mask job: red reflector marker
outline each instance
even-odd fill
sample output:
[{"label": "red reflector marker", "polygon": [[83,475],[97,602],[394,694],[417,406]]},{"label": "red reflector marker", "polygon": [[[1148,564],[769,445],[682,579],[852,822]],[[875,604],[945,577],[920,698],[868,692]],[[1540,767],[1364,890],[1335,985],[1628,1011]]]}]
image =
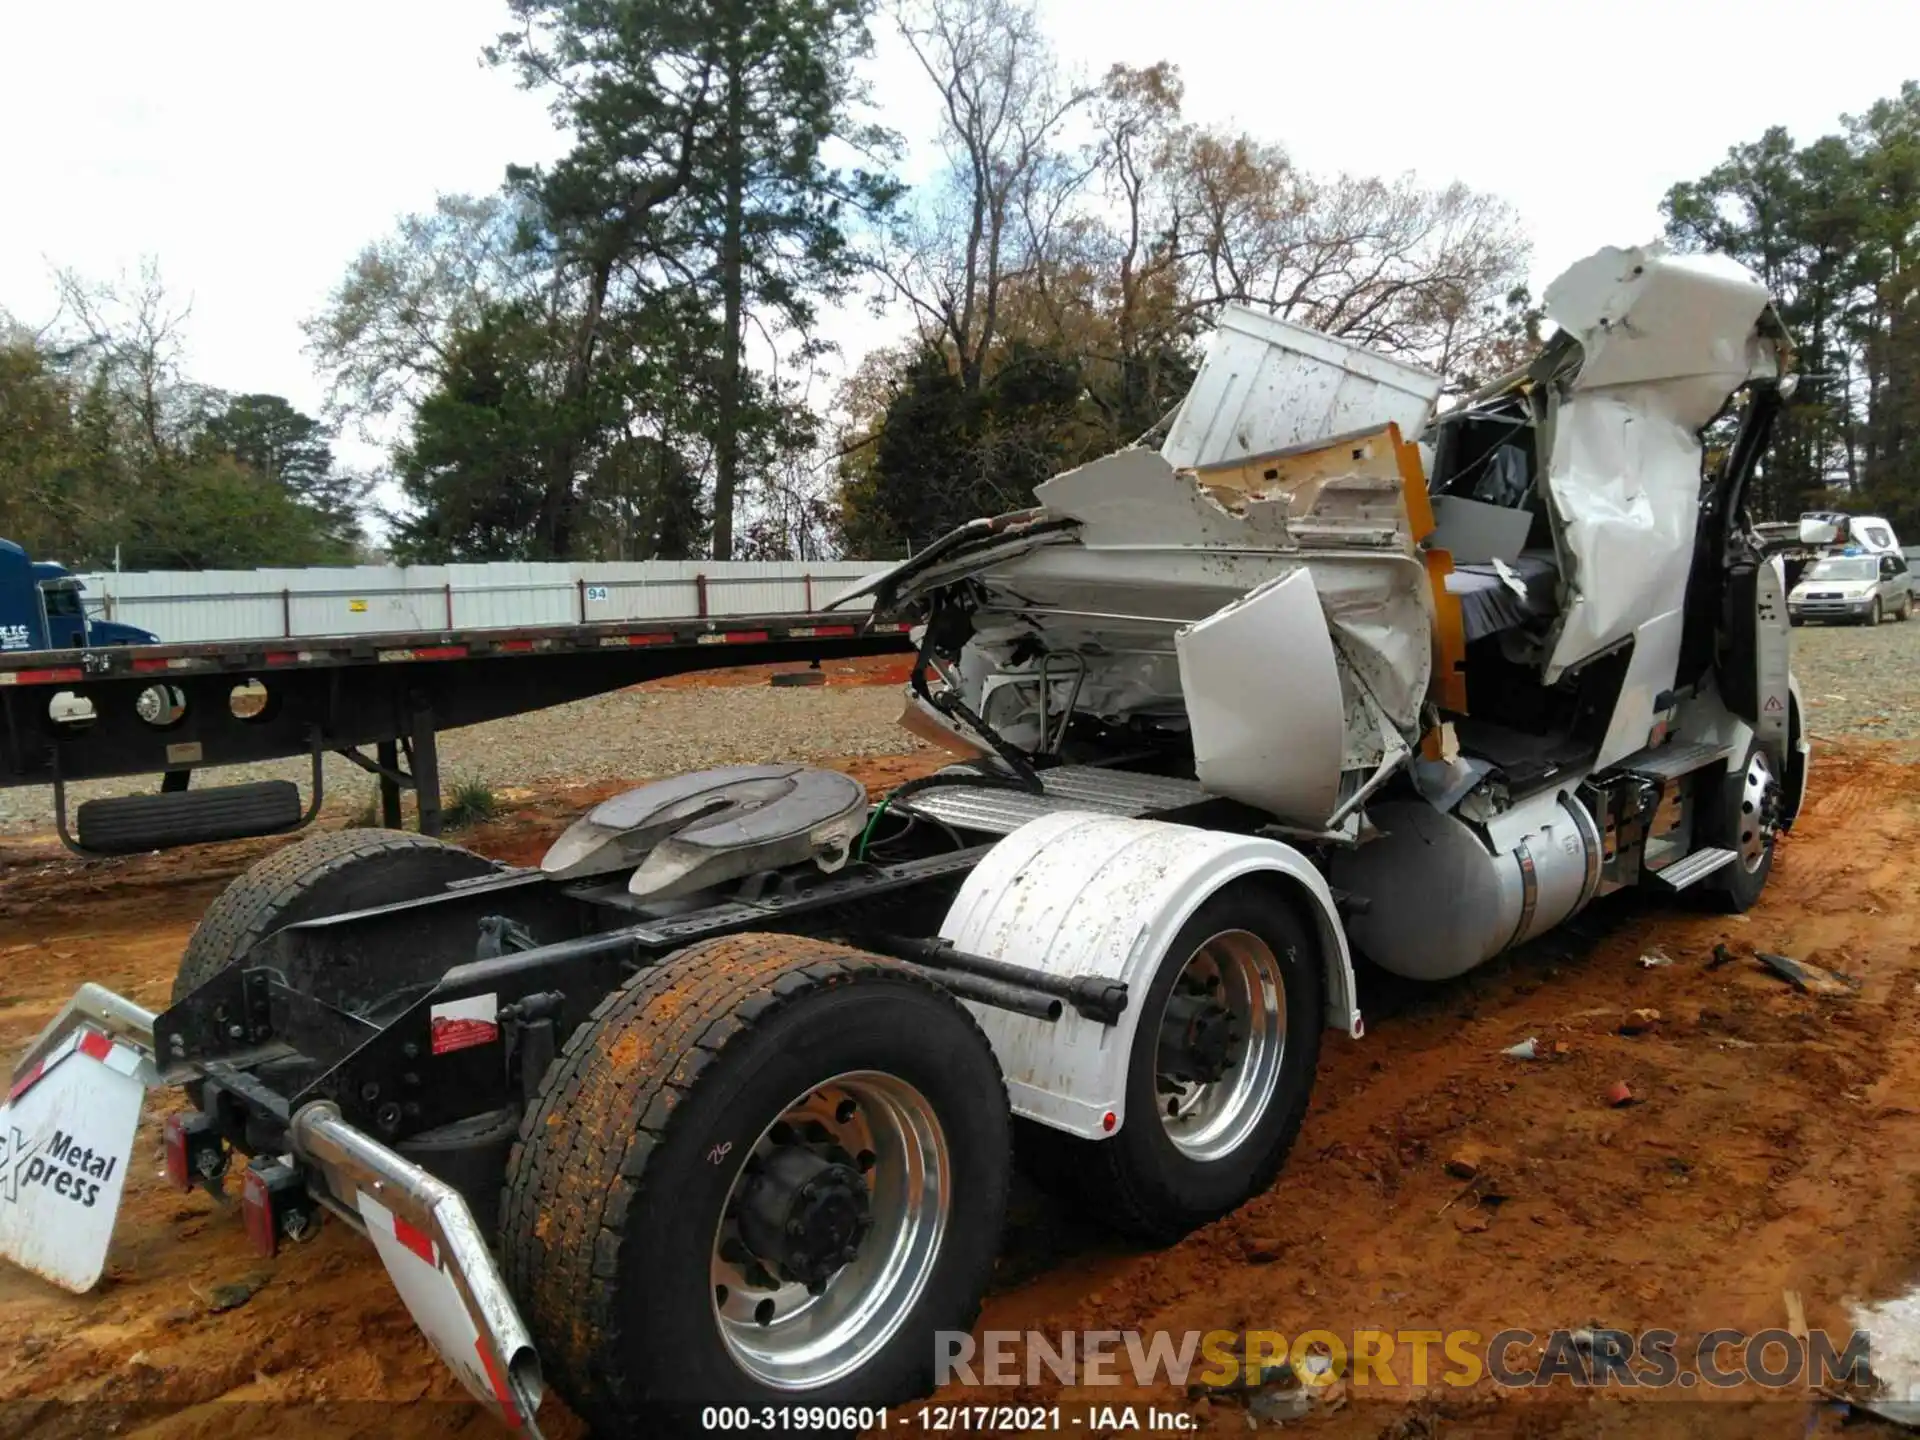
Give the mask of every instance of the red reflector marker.
[{"label": "red reflector marker", "polygon": [[264,1257],[271,1258],[277,1251],[278,1236],[270,1191],[265,1177],[259,1170],[249,1169],[245,1175],[241,1200],[245,1229],[256,1251]]},{"label": "red reflector marker", "polygon": [[40,1079],[44,1072],[45,1066],[43,1061],[36,1063],[13,1084],[9,1091],[8,1098],[9,1102],[16,1099]]},{"label": "red reflector marker", "polygon": [[171,1184],[183,1191],[192,1188],[187,1153],[187,1137],[183,1114],[173,1114],[166,1118],[163,1128],[166,1176]]},{"label": "red reflector marker", "polygon": [[430,1236],[400,1216],[394,1215],[395,1237],[428,1265],[436,1265],[433,1242]]}]

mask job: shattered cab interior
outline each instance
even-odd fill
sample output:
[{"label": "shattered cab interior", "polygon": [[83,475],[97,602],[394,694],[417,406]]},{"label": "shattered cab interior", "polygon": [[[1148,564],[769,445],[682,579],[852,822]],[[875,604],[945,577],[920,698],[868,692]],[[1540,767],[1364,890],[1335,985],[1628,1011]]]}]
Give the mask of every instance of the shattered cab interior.
[{"label": "shattered cab interior", "polygon": [[1783,374],[1786,339],[1758,278],[1726,258],[1606,249],[1568,269],[1545,293],[1555,332],[1528,366],[1439,415],[1440,376],[1248,309],[1226,311],[1199,376],[1157,450],[1137,445],[1038,485],[1035,509],[973,522],[857,588],[883,613],[925,626],[908,726],[993,770],[1100,765],[1195,779],[1210,794],[1255,807],[1295,834],[1352,840],[1371,796],[1412,787],[1440,808],[1494,804],[1641,750],[1672,704],[1688,656],[1688,587],[1728,465],[1752,466],[1754,446],[1735,445],[1716,473],[1705,463],[1704,430],[1717,420],[1737,427],[1752,408],[1753,383]]}]

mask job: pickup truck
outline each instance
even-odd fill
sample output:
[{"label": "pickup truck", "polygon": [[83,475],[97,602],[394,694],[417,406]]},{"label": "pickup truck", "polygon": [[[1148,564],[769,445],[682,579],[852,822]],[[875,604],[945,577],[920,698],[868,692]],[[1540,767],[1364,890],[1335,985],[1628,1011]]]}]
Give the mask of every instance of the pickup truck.
[{"label": "pickup truck", "polygon": [[[905,718],[956,752],[952,766],[873,801],[847,776],[795,764],[682,774],[612,798],[578,819],[535,868],[509,868],[424,836],[356,830],[307,838],[233,881],[196,929],[160,1013],[89,984],[21,1057],[5,1111],[0,1253],[77,1292],[101,1276],[146,1089],[183,1085],[190,1105],[165,1121],[167,1174],[218,1191],[240,1156],[241,1211],[263,1254],[343,1222],[373,1244],[416,1322],[475,1397],[529,1435],[549,1382],[598,1432],[628,1434],[784,1424],[863,1432],[932,1382],[941,1340],[970,1330],[996,1259],[1016,1143],[1036,1174],[1132,1235],[1162,1242],[1222,1215],[1271,1184],[1306,1119],[1323,1033],[1364,1036],[1356,953],[1397,974],[1441,983],[1615,895],[1699,889],[1736,911],[1758,899],[1808,781],[1781,572],[1752,531],[1745,495],[1792,380],[1792,346],[1759,278],[1726,257],[1603,249],[1546,290],[1557,333],[1527,366],[1439,416],[1440,377],[1251,310],[1230,310],[1161,448],[1133,447],[1040,484],[1033,509],[972,522],[865,584],[879,625],[909,623],[918,648]],[[1702,432],[1726,416],[1738,437],[1709,464]]]}]

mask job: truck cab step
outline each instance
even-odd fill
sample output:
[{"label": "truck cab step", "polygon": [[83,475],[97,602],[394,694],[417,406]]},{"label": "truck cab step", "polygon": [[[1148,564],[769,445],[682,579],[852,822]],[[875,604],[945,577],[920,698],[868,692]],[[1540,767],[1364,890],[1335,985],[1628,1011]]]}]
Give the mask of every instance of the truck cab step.
[{"label": "truck cab step", "polygon": [[1727,848],[1708,847],[1697,850],[1684,858],[1656,872],[1657,878],[1675,891],[1683,890],[1704,879],[1737,860],[1737,852]]},{"label": "truck cab step", "polygon": [[1645,749],[1622,759],[1609,768],[1663,781],[1675,779],[1725,759],[1728,753],[1726,747],[1706,742],[1671,743]]}]

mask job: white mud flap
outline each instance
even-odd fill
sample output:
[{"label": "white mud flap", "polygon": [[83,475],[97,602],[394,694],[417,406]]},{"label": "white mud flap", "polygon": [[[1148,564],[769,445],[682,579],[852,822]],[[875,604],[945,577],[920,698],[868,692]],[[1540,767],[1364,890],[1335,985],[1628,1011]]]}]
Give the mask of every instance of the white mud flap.
[{"label": "white mud flap", "polygon": [[[123,1190],[145,1090],[163,1080],[152,1060],[154,1014],[102,987],[85,984],[24,1052],[0,1112],[0,1256],[76,1293],[90,1289],[101,1276]],[[469,1208],[455,1189],[343,1121],[334,1105],[317,1101],[295,1115],[288,1136],[298,1158],[318,1171],[327,1196],[363,1224],[414,1320],[467,1389],[532,1440],[540,1437],[534,1418],[545,1388],[536,1351]]]},{"label": "white mud flap", "polygon": [[76,1294],[93,1288],[102,1273],[122,1195],[145,1090],[155,1077],[150,1062],[134,1047],[90,1027],[77,1028],[18,1075],[0,1112],[0,1255]]},{"label": "white mud flap", "polygon": [[510,1426],[538,1440],[535,1415],[545,1390],[536,1351],[464,1199],[453,1188],[344,1122],[330,1104],[319,1101],[296,1115],[291,1134],[298,1154],[323,1172],[333,1196],[356,1211],[411,1316],[446,1364],[478,1400],[495,1407]]},{"label": "white mud flap", "polygon": [[358,1198],[358,1209],[372,1241],[409,1312],[442,1358],[476,1397],[499,1406],[506,1421],[516,1428],[524,1428],[532,1413],[516,1399],[501,1361],[497,1359],[468,1311],[463,1295],[447,1271],[445,1252],[432,1235],[401,1218],[363,1191]]}]

